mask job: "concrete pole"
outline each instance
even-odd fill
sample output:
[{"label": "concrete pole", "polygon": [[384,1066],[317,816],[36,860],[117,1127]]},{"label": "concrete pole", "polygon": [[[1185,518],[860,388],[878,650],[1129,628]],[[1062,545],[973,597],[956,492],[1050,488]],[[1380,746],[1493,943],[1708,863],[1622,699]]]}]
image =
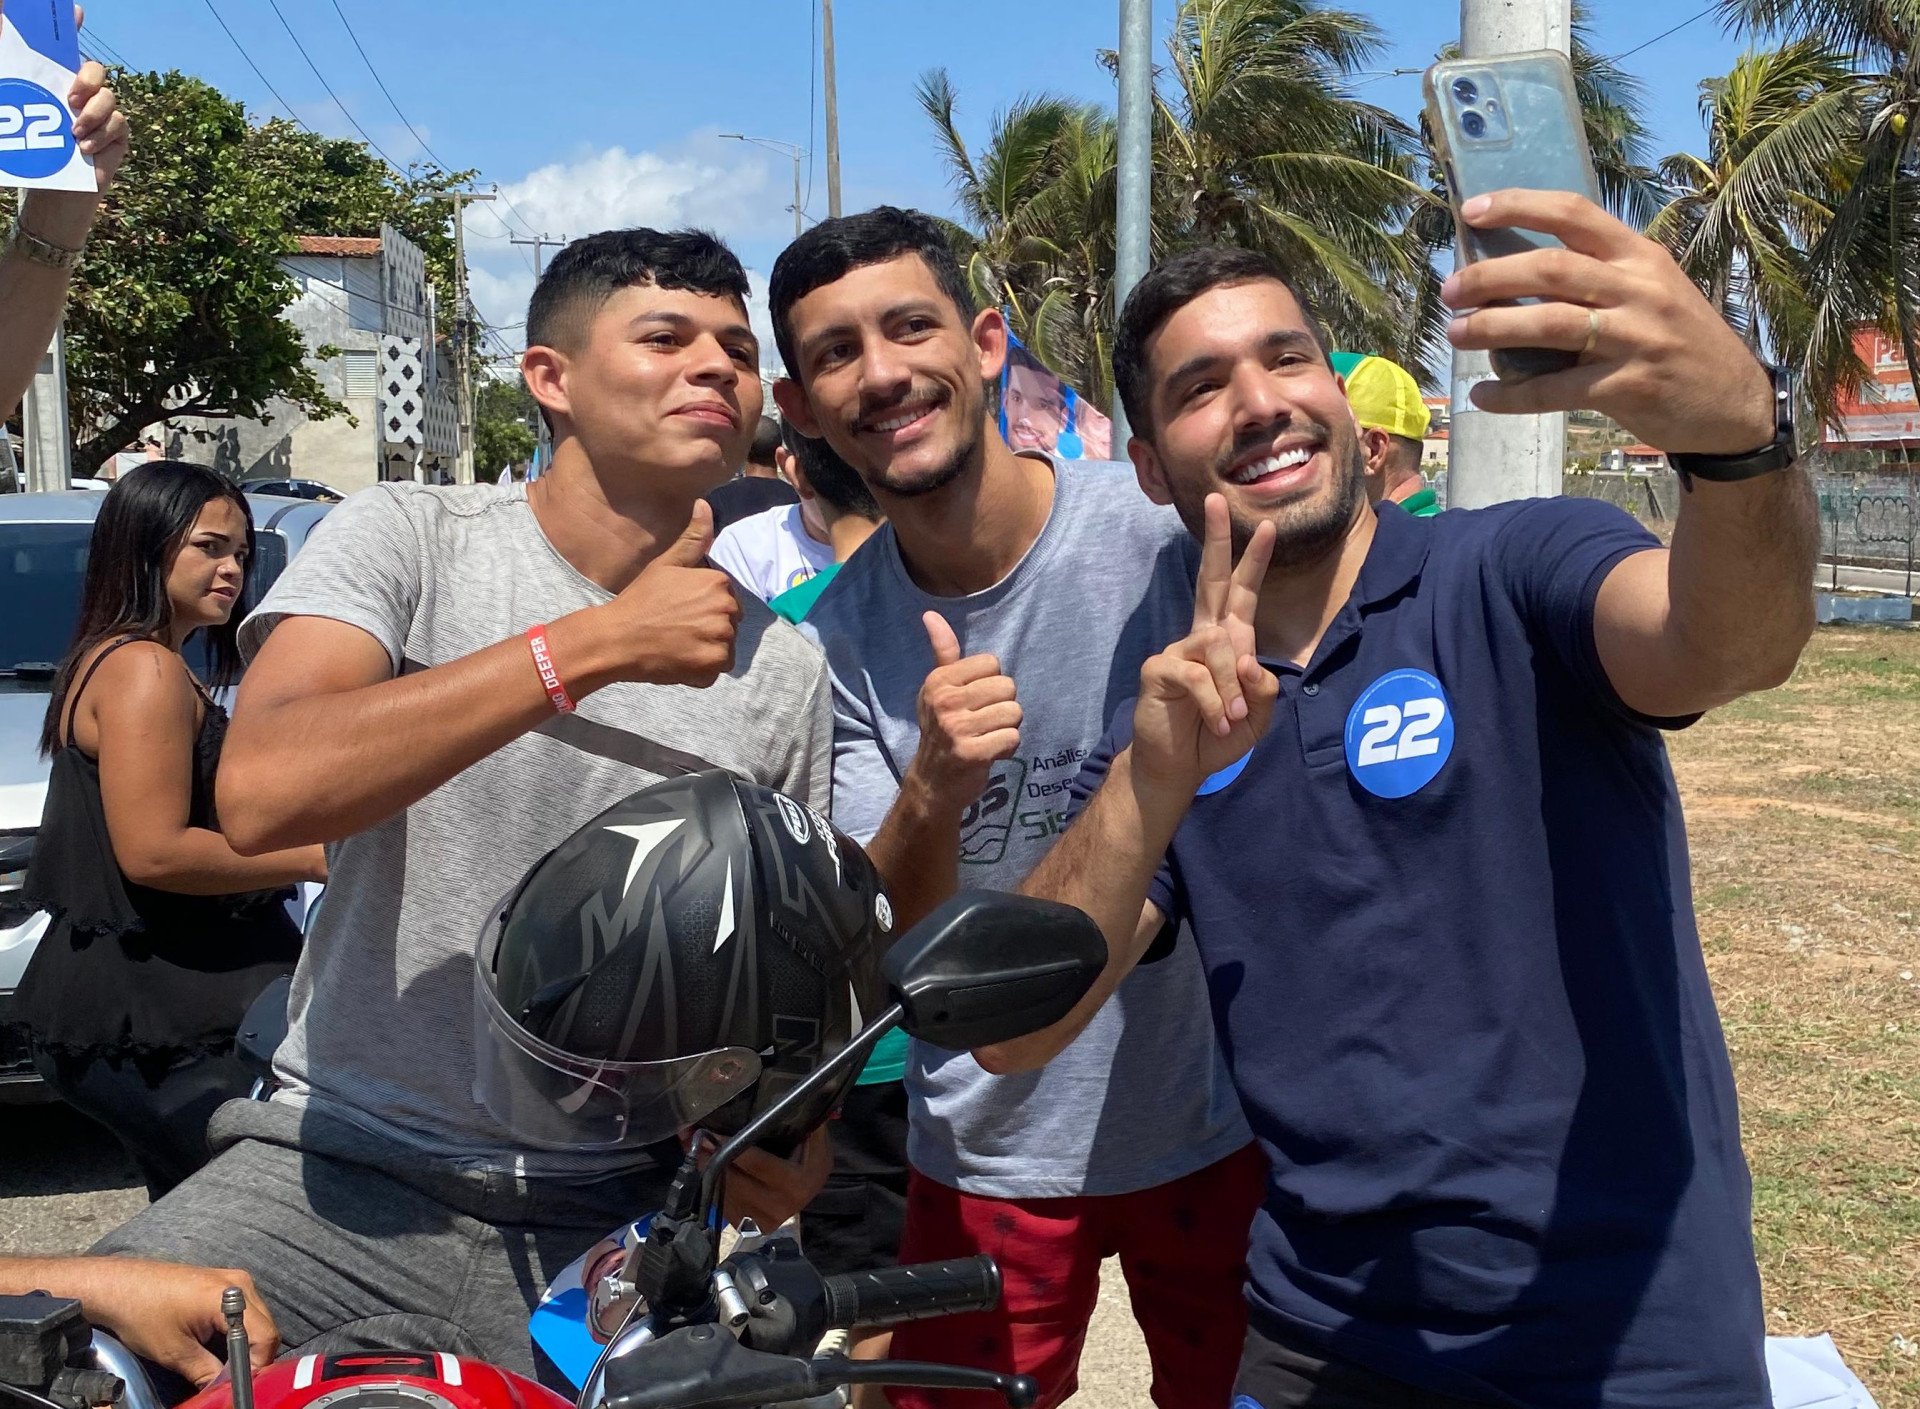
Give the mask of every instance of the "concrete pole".
[{"label": "concrete pole", "polygon": [[[1493,375],[1486,353],[1457,351],[1453,355],[1450,395],[1452,410],[1448,457],[1447,506],[1475,508],[1522,498],[1556,496],[1561,493],[1566,431],[1566,415],[1522,416],[1495,415],[1473,410],[1466,394],[1472,385]],[[1545,49],[1568,53],[1571,27],[1570,0],[1461,0],[1461,49],[1463,57],[1476,58]]]},{"label": "concrete pole", "polygon": [[24,399],[22,428],[26,461],[26,489],[31,492],[63,491],[69,488],[72,472],[72,447],[68,411],[68,395],[65,371],[64,324],[58,325],[51,344]]},{"label": "concrete pole", "polygon": [[841,198],[839,126],[837,104],[836,57],[832,0],[821,0],[822,67],[826,156],[826,174],[829,218],[838,218],[842,215]]},{"label": "concrete pole", "polygon": [[[1119,0],[1119,69],[1118,74],[1116,256],[1112,302],[1115,323],[1128,294],[1148,270],[1150,259],[1153,87],[1152,80],[1152,0]],[[1115,458],[1125,458],[1124,446],[1130,430],[1117,389],[1111,405]]]}]

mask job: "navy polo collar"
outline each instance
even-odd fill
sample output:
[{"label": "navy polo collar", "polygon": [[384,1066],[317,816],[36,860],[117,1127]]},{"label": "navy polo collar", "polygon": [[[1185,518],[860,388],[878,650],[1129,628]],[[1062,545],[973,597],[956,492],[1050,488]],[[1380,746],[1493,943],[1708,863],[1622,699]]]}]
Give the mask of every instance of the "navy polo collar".
[{"label": "navy polo collar", "polygon": [[1287,662],[1260,657],[1270,666],[1288,675],[1301,675],[1310,680],[1323,674],[1338,651],[1358,633],[1363,615],[1400,595],[1419,578],[1427,558],[1433,519],[1415,518],[1395,504],[1385,503],[1373,505],[1377,529],[1353,589],[1321,638],[1304,670]]},{"label": "navy polo collar", "polygon": [[1363,610],[1377,605],[1395,596],[1419,578],[1426,561],[1432,530],[1432,519],[1416,518],[1396,504],[1381,502],[1372,506],[1377,522],[1375,534],[1354,589],[1351,600]]}]

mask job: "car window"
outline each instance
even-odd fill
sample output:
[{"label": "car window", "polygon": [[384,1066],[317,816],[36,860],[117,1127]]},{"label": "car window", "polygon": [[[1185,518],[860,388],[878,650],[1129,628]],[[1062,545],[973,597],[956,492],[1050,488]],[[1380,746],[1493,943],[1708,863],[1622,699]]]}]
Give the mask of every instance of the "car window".
[{"label": "car window", "polygon": [[13,669],[24,663],[54,664],[64,655],[71,640],[78,611],[92,526],[91,522],[0,523],[0,669]]},{"label": "car window", "polygon": [[[78,614],[93,523],[89,522],[0,523],[0,670],[11,670],[23,664],[56,664],[70,645]],[[288,564],[289,539],[279,531],[259,531],[246,593],[236,610],[241,616],[252,610]],[[188,644],[186,655],[193,668],[205,677],[209,672],[208,654],[198,636]]]}]

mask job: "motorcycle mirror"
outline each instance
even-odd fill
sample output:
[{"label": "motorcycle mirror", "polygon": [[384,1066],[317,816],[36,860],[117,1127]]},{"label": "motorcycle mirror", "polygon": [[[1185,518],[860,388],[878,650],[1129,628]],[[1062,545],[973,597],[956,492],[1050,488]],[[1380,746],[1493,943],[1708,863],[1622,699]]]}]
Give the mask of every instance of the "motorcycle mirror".
[{"label": "motorcycle mirror", "polygon": [[890,947],[882,966],[891,996],[904,1012],[901,1025],[910,1035],[943,1049],[961,1051],[1014,1039],[1044,1029],[1067,1015],[1093,985],[1109,958],[1105,939],[1092,919],[1074,906],[1030,897],[986,891],[962,891],[943,903]]}]

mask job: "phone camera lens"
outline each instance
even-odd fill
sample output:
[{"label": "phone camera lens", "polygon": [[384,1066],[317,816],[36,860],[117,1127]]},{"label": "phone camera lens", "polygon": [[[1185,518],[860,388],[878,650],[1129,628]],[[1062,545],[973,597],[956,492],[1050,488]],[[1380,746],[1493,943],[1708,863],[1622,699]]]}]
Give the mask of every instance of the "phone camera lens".
[{"label": "phone camera lens", "polygon": [[1462,103],[1473,103],[1478,96],[1477,84],[1466,78],[1459,78],[1452,83],[1452,91],[1455,97]]},{"label": "phone camera lens", "polygon": [[1462,118],[1462,128],[1468,136],[1476,138],[1484,135],[1487,128],[1486,120],[1478,111],[1467,111]]}]

